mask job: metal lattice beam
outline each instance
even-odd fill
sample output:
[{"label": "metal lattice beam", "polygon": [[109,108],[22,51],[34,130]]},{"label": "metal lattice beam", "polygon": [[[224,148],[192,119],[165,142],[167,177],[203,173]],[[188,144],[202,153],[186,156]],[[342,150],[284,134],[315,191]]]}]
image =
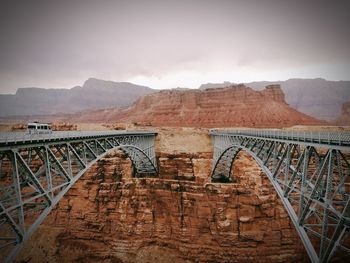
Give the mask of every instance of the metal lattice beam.
[{"label": "metal lattice beam", "polygon": [[225,131],[211,130],[214,143],[214,152],[212,176],[212,182],[234,182],[236,177],[232,173],[232,166],[239,152],[244,151],[251,155],[260,166],[271,182],[284,205],[297,231],[312,262],[327,262],[337,254],[344,258],[350,255],[350,200],[350,132],[342,132],[325,133],[319,132],[291,132],[275,130],[245,130]]},{"label": "metal lattice beam", "polygon": [[11,262],[15,257],[23,245],[64,195],[84,173],[88,169],[99,159],[117,149],[121,150],[131,159],[135,177],[154,176],[158,174],[156,163],[154,147],[155,132],[113,132],[55,132],[51,134],[46,134],[0,133],[0,247],[0,261]]}]

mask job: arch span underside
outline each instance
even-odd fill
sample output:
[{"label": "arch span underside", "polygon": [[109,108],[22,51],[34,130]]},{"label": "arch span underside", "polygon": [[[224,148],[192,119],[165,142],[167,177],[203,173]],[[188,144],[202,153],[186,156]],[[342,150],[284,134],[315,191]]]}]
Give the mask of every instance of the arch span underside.
[{"label": "arch span underside", "polygon": [[118,149],[124,152],[131,159],[134,177],[150,177],[158,175],[154,150],[154,136],[133,135],[135,136],[114,136],[79,140],[61,141],[54,143],[46,143],[33,145],[12,147],[0,152],[0,252],[0,261],[11,262],[23,245],[64,195],[89,168],[100,159]]},{"label": "arch span underside", "polygon": [[284,205],[299,235],[312,262],[327,262],[333,258],[350,258],[350,252],[350,197],[350,152],[348,147],[327,147],[323,145],[304,144],[290,140],[275,140],[250,136],[212,134],[214,138],[214,158],[212,176],[212,182],[236,182],[235,178],[232,172],[235,159],[240,151],[245,151],[254,158],[271,182]]}]

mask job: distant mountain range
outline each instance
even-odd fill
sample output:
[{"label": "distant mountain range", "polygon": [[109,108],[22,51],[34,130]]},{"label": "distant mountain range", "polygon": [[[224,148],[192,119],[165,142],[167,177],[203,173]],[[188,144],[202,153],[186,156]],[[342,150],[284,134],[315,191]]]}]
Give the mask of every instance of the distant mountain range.
[{"label": "distant mountain range", "polygon": [[[83,85],[68,89],[19,88],[14,95],[0,95],[0,117],[7,117],[45,115],[61,113],[76,113],[82,111],[88,111],[100,109],[111,108],[115,110],[129,106],[142,96],[153,93],[157,91],[148,87],[125,82],[118,82],[108,81],[90,78]],[[265,81],[245,83],[245,85],[256,90],[262,90],[268,85],[275,84],[279,84],[285,95],[286,102],[293,108],[303,113],[311,116],[315,118],[332,122],[340,117],[342,112],[342,107],[345,102],[350,101],[350,81],[329,81],[319,78],[317,79],[291,79],[284,81]],[[234,83],[224,82],[222,83],[211,83],[200,85],[200,90],[229,86]]]},{"label": "distant mountain range", "polygon": [[[243,84],[256,90],[262,90],[265,86],[278,83],[285,94],[285,99],[288,104],[295,109],[306,114],[319,119],[329,121],[333,121],[341,115],[342,109],[342,105],[350,99],[350,81],[328,81],[324,79],[319,78],[315,79],[291,79],[284,81],[265,81],[245,83]],[[224,82],[222,83],[210,83],[201,85],[199,89],[204,89],[221,87],[225,87],[234,84],[229,82]]]},{"label": "distant mountain range", "polygon": [[12,95],[0,95],[0,117],[31,115],[43,115],[59,113],[72,113],[87,110],[115,107],[119,108],[129,106],[138,98],[143,95],[149,94],[156,91],[150,88],[126,82],[119,82],[107,81],[91,78],[84,82],[83,87],[79,86],[69,89],[53,89],[31,88],[21,88],[17,90],[16,94]]}]

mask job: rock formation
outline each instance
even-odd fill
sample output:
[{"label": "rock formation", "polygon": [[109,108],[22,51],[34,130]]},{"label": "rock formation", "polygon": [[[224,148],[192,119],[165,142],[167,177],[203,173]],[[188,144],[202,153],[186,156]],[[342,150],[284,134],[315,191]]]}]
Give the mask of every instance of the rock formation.
[{"label": "rock formation", "polygon": [[[103,160],[93,167],[68,193],[35,234],[21,254],[19,259],[37,261],[44,257],[51,262],[69,262],[73,261],[96,262],[142,262],[150,262],[151,256],[157,259],[151,262],[169,262],[156,260],[166,251],[167,258],[173,258],[175,262],[274,262],[301,261],[307,258],[292,224],[267,179],[259,178],[260,174],[254,174],[256,168],[249,168],[245,173],[246,181],[250,181],[253,186],[247,187],[246,183],[231,185],[217,185],[213,184],[199,185],[195,183],[178,180],[146,179],[121,179],[116,172],[121,168],[116,166],[116,156]],[[254,186],[252,182],[260,187],[259,193]]]},{"label": "rock formation", "polygon": [[93,112],[74,117],[72,118],[80,122],[95,121],[106,121],[129,122],[145,126],[166,126],[189,127],[228,127],[233,126],[256,127],[282,127],[300,124],[320,124],[321,122],[297,111],[288,106],[285,101],[283,92],[278,85],[273,85],[267,86],[263,91],[256,91],[243,85],[238,85],[225,88],[221,88],[204,90],[165,90],[141,97],[130,107],[124,110],[115,110],[113,109]]}]

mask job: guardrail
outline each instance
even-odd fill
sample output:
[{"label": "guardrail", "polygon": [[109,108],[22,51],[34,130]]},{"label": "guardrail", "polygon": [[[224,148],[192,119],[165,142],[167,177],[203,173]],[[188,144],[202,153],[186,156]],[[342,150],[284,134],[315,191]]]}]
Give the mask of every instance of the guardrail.
[{"label": "guardrail", "polygon": [[128,131],[122,130],[124,131],[56,131],[51,133],[41,134],[30,134],[26,132],[0,132],[0,144],[5,145],[9,144],[13,144],[37,141],[46,141],[59,140],[81,138],[87,138],[96,137],[124,135],[156,135],[157,133],[153,131]]},{"label": "guardrail", "polygon": [[324,144],[346,146],[350,146],[350,132],[339,131],[339,132],[312,131],[295,131],[293,130],[289,131],[270,129],[250,129],[224,130],[220,130],[214,129],[209,132],[214,135],[215,134],[237,135],[257,137],[284,140],[289,140],[301,142],[306,142]]}]

